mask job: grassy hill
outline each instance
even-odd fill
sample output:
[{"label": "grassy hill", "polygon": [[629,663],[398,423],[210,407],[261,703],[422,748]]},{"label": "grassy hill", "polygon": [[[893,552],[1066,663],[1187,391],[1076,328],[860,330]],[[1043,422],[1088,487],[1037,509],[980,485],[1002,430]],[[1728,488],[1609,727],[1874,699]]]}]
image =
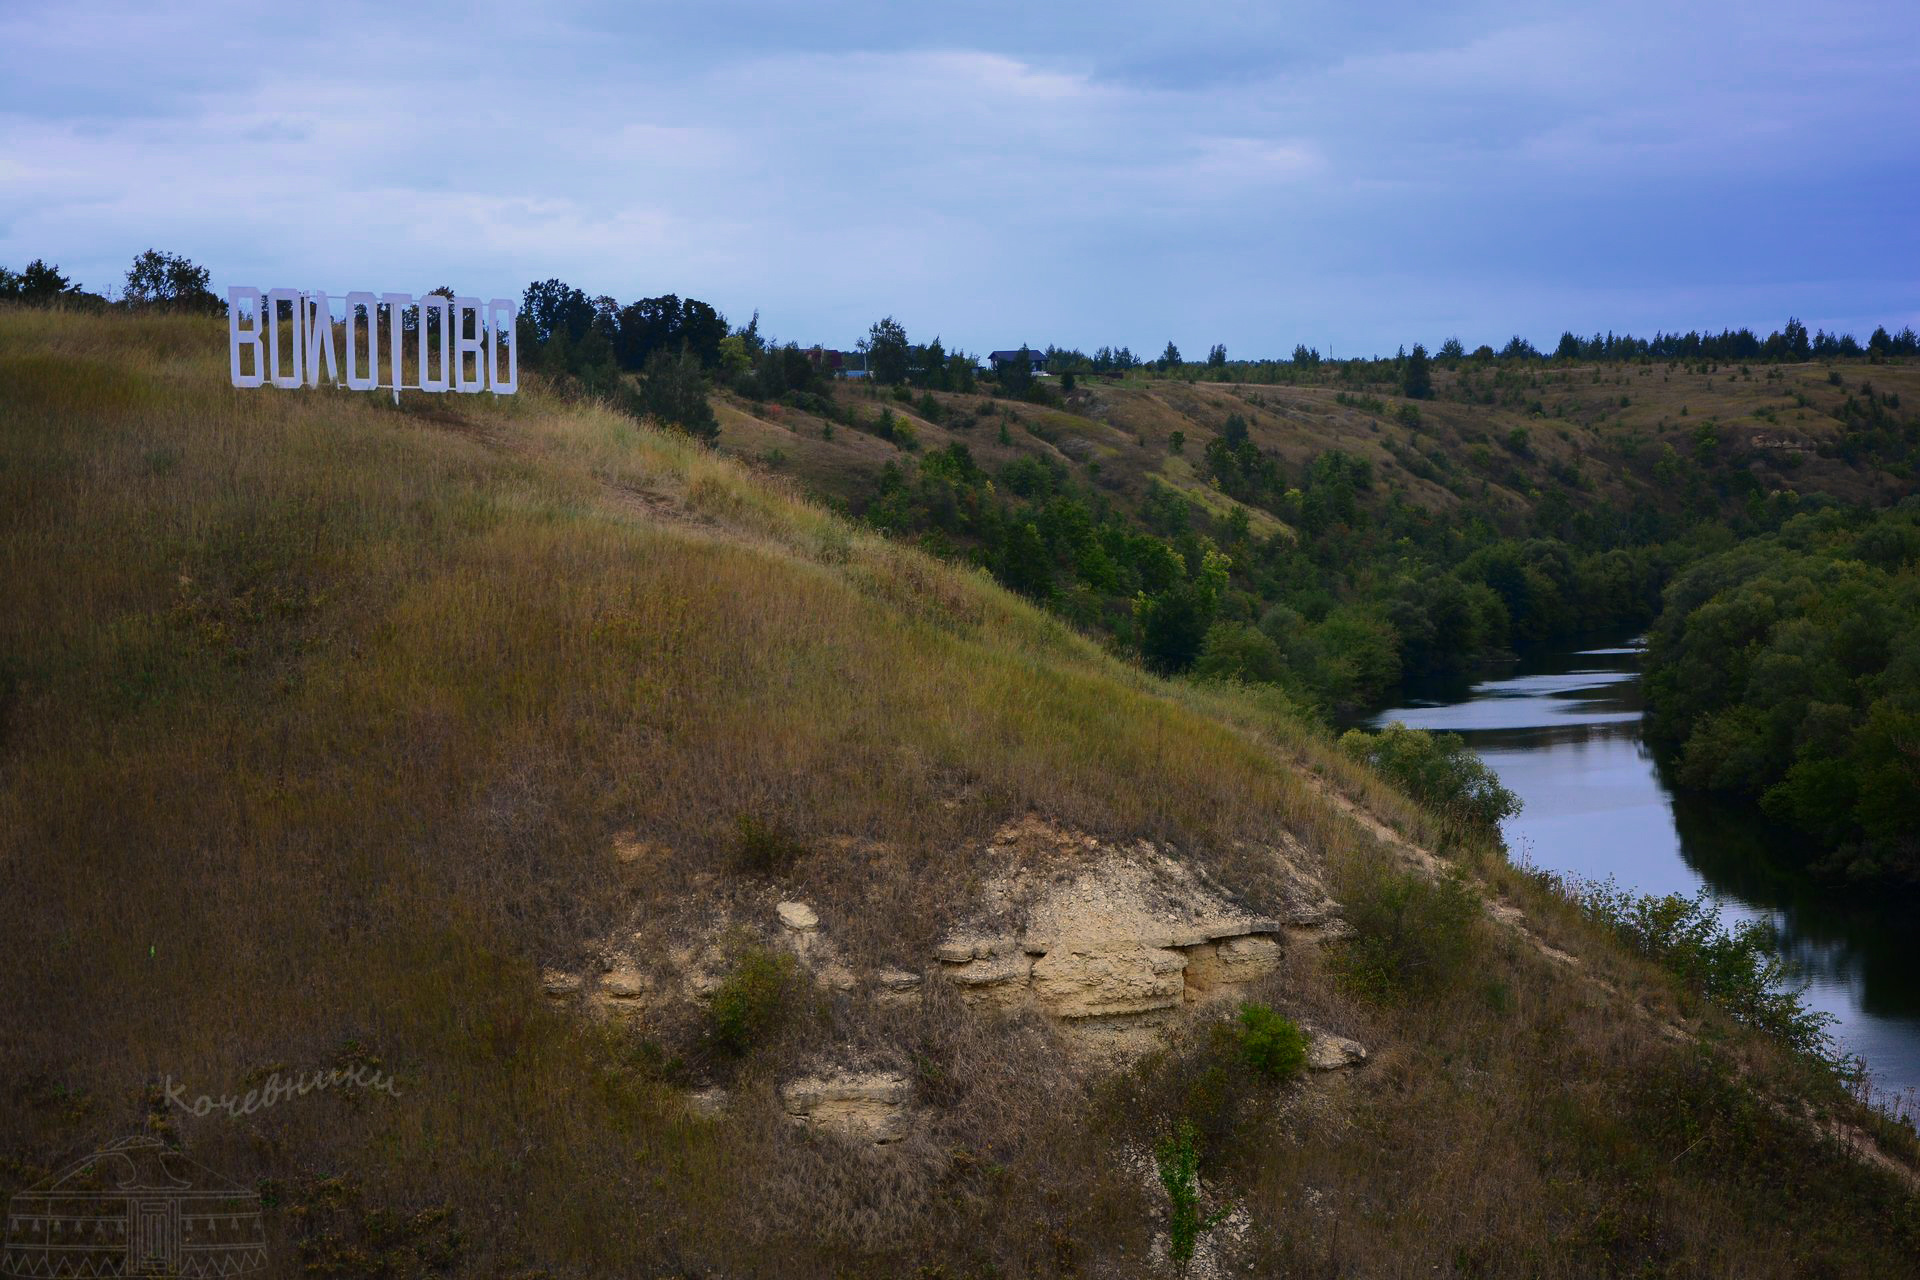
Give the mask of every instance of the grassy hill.
[{"label": "grassy hill", "polygon": [[[0,1189],[9,1195],[130,1131],[154,1132],[263,1198],[274,1275],[1142,1275],[1168,1207],[1140,1153],[1189,1121],[1212,1203],[1238,1206],[1237,1266],[1322,1275],[1897,1275],[1920,1247],[1912,1135],[1856,1105],[1836,1079],[1624,951],[1552,890],[1355,765],[1269,691],[1155,679],[979,573],[880,536],[806,499],[896,459],[896,445],[803,413],[723,405],[722,444],[764,460],[752,468],[541,384],[510,399],[231,390],[217,321],[0,309],[0,982]],[[1128,1063],[1088,1063],[1049,1016],[963,1004],[935,954],[1010,868],[1046,880],[1063,854],[1013,853],[998,833],[1031,818],[1117,857],[1145,842],[1255,916],[1281,913],[1296,880],[1325,884],[1352,935],[1296,946],[1248,992],[1288,1017],[1369,1046],[1365,1066],[1277,1084],[1254,1073],[1204,1010],[1168,1027],[1162,1048]],[[1412,431],[1322,390],[1130,384],[1090,389],[1058,411],[1018,405],[1010,432],[916,420],[921,450],[965,438],[988,460],[1043,453],[1121,487],[1155,476],[1217,506],[1164,446],[1237,408],[1275,449],[1366,448],[1387,475]],[[889,1068],[908,1080],[915,1137],[879,1147],[787,1124],[780,1086],[825,1064]],[[382,1071],[391,1090],[338,1087],[234,1116],[170,1103],[338,1066]],[[778,902],[809,903],[849,980],[799,975],[774,912]],[[598,1015],[568,981],[605,993],[637,950],[669,991],[639,1019]],[[1592,413],[1545,427],[1529,468],[1629,429]],[[1464,441],[1484,414],[1443,404],[1421,415]],[[873,978],[892,970],[926,976],[903,1002]],[[672,985],[710,954],[718,971],[705,990]]]},{"label": "grassy hill", "polygon": [[[1675,568],[1823,505],[1882,507],[1914,492],[1920,445],[1920,367],[1909,360],[1798,365],[1649,362],[1593,365],[1469,358],[1434,373],[1431,399],[1402,399],[1392,361],[1285,370],[1290,381],[1258,385],[1139,375],[1054,382],[1032,400],[843,384],[776,403],[722,397],[721,446],[944,556],[969,561],[1159,669],[1231,675],[1280,684],[1302,705],[1342,711],[1387,696],[1403,678],[1458,670],[1477,654],[1533,644],[1585,630],[1645,626]],[[1204,593],[1189,635],[1155,638],[1135,599]],[[1189,588],[1166,578],[1163,548],[1180,556]],[[1198,592],[1209,552],[1222,556],[1219,581]]]}]

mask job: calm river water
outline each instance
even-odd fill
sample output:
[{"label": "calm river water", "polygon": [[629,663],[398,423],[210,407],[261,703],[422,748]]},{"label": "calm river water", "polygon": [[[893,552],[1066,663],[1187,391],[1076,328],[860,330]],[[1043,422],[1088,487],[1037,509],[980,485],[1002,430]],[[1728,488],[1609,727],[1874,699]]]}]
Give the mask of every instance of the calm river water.
[{"label": "calm river water", "polygon": [[1920,1089],[1920,907],[1911,900],[1867,897],[1840,901],[1795,872],[1787,838],[1750,807],[1669,790],[1641,738],[1640,649],[1629,642],[1563,650],[1492,668],[1476,681],[1422,690],[1411,705],[1382,712],[1373,721],[1460,734],[1521,798],[1525,808],[1503,826],[1511,854],[1544,869],[1586,879],[1614,878],[1622,888],[1653,894],[1711,892],[1725,921],[1770,918],[1783,953],[1814,1006],[1835,1016],[1832,1031],[1844,1049],[1864,1056],[1878,1088],[1897,1094]]}]

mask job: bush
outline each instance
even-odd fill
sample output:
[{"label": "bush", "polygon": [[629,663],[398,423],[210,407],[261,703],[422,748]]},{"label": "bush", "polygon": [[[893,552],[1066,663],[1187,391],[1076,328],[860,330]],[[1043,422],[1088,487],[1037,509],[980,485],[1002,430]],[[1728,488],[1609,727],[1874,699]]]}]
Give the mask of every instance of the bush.
[{"label": "bush", "polygon": [[715,989],[709,1006],[710,1035],[717,1047],[734,1056],[743,1056],[775,1030],[786,1017],[789,996],[794,982],[795,964],[792,957],[756,947],[745,952],[732,973]]},{"label": "bush", "polygon": [[671,352],[660,348],[647,358],[639,391],[632,396],[630,403],[643,415],[704,441],[710,441],[718,436],[719,426],[708,400],[707,380],[697,357],[685,351]]},{"label": "bush", "polygon": [[1198,1174],[1199,1157],[1196,1133],[1191,1123],[1183,1120],[1155,1149],[1156,1170],[1169,1199],[1168,1221],[1169,1255],[1178,1273],[1183,1273],[1193,1256],[1200,1236],[1223,1220],[1229,1211],[1224,1207],[1209,1215],[1202,1210]]},{"label": "bush", "polygon": [[1481,899],[1457,872],[1435,880],[1414,872],[1380,868],[1344,894],[1355,935],[1336,960],[1345,984],[1357,993],[1382,1002],[1393,1002],[1411,994],[1430,994],[1448,984],[1477,947]]},{"label": "bush", "polygon": [[1722,925],[1705,889],[1695,897],[1635,895],[1623,891],[1611,881],[1570,885],[1570,895],[1588,918],[1609,927],[1626,946],[1675,975],[1691,992],[1725,1009],[1736,1021],[1774,1036],[1795,1051],[1845,1075],[1853,1068],[1839,1056],[1827,1031],[1832,1016],[1806,1008],[1804,990],[1785,986],[1786,963],[1775,951],[1770,926],[1764,921],[1742,921],[1730,934]]},{"label": "bush", "polygon": [[1494,830],[1500,821],[1520,812],[1521,801],[1499,782],[1497,775],[1467,748],[1459,734],[1434,734],[1395,722],[1374,734],[1351,729],[1340,740],[1341,748],[1453,823],[1485,831]]},{"label": "bush", "polygon": [[1283,1082],[1298,1076],[1305,1068],[1308,1042],[1307,1036],[1297,1023],[1261,1003],[1245,1002],[1240,1005],[1237,1026],[1233,1029],[1241,1060],[1255,1073],[1271,1081]]},{"label": "bush", "polygon": [[1499,783],[1497,776],[1467,748],[1459,734],[1410,729],[1398,720],[1377,731],[1350,730],[1339,739],[1342,749],[1352,758],[1361,761],[1417,799],[1451,817],[1466,817],[1491,823],[1518,811],[1519,801]]},{"label": "bush", "polygon": [[788,871],[805,849],[790,833],[776,824],[763,821],[751,815],[741,814],[736,821],[737,832],[732,861],[735,870],[750,874],[777,875]]}]

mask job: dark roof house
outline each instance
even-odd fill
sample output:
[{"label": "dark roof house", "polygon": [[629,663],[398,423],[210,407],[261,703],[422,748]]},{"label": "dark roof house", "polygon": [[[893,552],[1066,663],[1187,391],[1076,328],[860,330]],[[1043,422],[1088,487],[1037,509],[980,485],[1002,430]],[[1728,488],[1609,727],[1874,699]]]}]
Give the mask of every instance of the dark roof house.
[{"label": "dark roof house", "polygon": [[1043,373],[1047,357],[1044,350],[1028,346],[1022,349],[1008,350],[997,350],[988,354],[988,361],[991,367],[997,370],[1020,359],[1023,350],[1025,351],[1032,373]]}]

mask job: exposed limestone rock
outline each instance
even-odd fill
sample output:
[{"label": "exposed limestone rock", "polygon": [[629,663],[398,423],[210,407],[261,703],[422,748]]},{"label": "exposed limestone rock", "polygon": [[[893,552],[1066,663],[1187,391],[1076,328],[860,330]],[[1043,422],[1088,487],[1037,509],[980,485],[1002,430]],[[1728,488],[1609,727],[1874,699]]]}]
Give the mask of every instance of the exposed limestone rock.
[{"label": "exposed limestone rock", "polygon": [[1090,1018],[1143,1013],[1180,1004],[1184,996],[1186,957],[1177,950],[1147,946],[1125,940],[1077,939],[1064,941],[1032,963],[1031,990],[1043,1009],[1057,1018]]},{"label": "exposed limestone rock", "polygon": [[624,1000],[637,998],[645,994],[649,986],[647,980],[638,970],[631,967],[620,967],[602,977],[600,990],[610,998]]},{"label": "exposed limestone rock", "polygon": [[542,978],[543,989],[547,996],[556,1000],[568,998],[578,993],[583,983],[582,976],[549,967],[543,971]]},{"label": "exposed limestone rock", "polygon": [[840,1072],[829,1075],[798,1078],[780,1087],[779,1096],[790,1121],[809,1129],[833,1133],[846,1138],[877,1143],[890,1143],[905,1137],[910,1127],[911,1083],[899,1072]]},{"label": "exposed limestone rock", "polygon": [[940,969],[970,1003],[1007,1006],[1029,1003],[1068,1023],[1085,1042],[1118,1047],[1142,1043],[1127,1019],[1161,1021],[1168,1010],[1233,993],[1279,969],[1286,944],[1336,936],[1344,926],[1319,880],[1296,869],[1302,853],[1296,848],[1273,855],[1288,871],[1287,914],[1280,919],[1256,916],[1242,909],[1203,875],[1150,842],[1107,847],[1092,837],[1028,817],[998,831],[991,851],[1016,861],[1016,868],[983,887],[981,915],[940,942],[935,953]]},{"label": "exposed limestone rock", "polygon": [[1009,945],[1008,952],[997,955],[991,954],[961,963],[943,963],[941,967],[946,976],[960,986],[962,997],[970,1003],[1014,1004],[1026,999],[1034,962],[1031,957]]},{"label": "exposed limestone rock", "polygon": [[883,1004],[904,1004],[917,999],[924,981],[920,975],[897,969],[887,969],[879,972],[875,977],[876,998]]},{"label": "exposed limestone rock", "polygon": [[811,933],[819,928],[819,917],[811,907],[803,902],[783,901],[776,906],[776,913],[782,926],[787,930],[797,933]]},{"label": "exposed limestone rock", "polygon": [[729,1100],[727,1090],[718,1086],[713,1086],[690,1093],[687,1100],[689,1108],[697,1114],[712,1117],[716,1117],[723,1113]]},{"label": "exposed limestone rock", "polygon": [[1368,1055],[1367,1050],[1359,1043],[1348,1038],[1322,1033],[1314,1033],[1308,1048],[1307,1066],[1313,1071],[1329,1071],[1357,1065],[1365,1061]]},{"label": "exposed limestone rock", "polygon": [[1243,986],[1277,970],[1282,960],[1282,944],[1271,935],[1251,934],[1193,946],[1186,950],[1185,999],[1190,1002],[1200,1002],[1231,993],[1232,988]]}]

